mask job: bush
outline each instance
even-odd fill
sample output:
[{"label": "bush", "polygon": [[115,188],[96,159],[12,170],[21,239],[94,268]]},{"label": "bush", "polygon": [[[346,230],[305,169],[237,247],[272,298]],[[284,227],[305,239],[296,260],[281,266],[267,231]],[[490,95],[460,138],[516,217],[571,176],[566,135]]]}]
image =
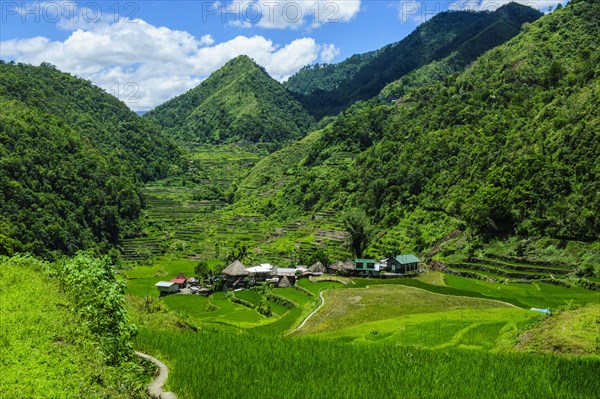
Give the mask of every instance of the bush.
[{"label": "bush", "polygon": [[56,263],[54,268],[49,271],[59,279],[63,290],[67,291],[73,299],[77,312],[87,324],[89,329],[98,339],[107,364],[116,365],[132,359],[133,355],[132,338],[138,333],[135,325],[130,322],[126,314],[124,297],[125,285],[122,281],[116,280],[113,267],[108,258],[94,258],[85,253],[80,253],[73,258]]}]

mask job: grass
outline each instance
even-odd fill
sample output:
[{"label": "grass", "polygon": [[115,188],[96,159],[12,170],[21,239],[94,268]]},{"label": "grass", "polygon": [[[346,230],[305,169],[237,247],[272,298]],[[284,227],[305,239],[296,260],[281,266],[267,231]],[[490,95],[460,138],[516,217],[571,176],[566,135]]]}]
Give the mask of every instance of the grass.
[{"label": "grass", "polygon": [[87,329],[86,323],[77,316],[71,298],[59,289],[58,282],[45,276],[41,269],[30,264],[15,264],[0,260],[0,365],[0,397],[11,398],[121,398],[144,397],[142,369],[136,364],[128,363],[118,367],[110,367],[103,362],[103,356],[99,349],[99,343]]},{"label": "grass", "polygon": [[334,281],[318,282],[313,283],[307,279],[301,279],[297,281],[298,285],[306,289],[314,294],[318,296],[320,292],[326,289],[335,289],[344,288],[345,285],[339,282]]},{"label": "grass", "polygon": [[519,349],[534,353],[543,353],[583,355],[590,354],[600,355],[600,305],[594,304],[575,309],[565,310],[551,317],[544,319],[533,328],[525,333],[519,340]]},{"label": "grass", "polygon": [[255,291],[249,290],[245,290],[241,291],[235,292],[235,296],[239,298],[243,299],[255,305],[259,305],[264,298],[261,294]]},{"label": "grass", "polygon": [[[365,342],[374,339],[370,335],[384,334],[385,338],[376,340],[403,345],[417,345],[430,346],[430,344],[413,339],[415,335],[413,329],[427,331],[428,326],[440,326],[450,335],[446,341],[440,342],[436,340],[433,346],[449,343],[463,329],[473,325],[486,325],[502,323],[502,327],[512,323],[513,339],[520,327],[530,324],[539,319],[540,315],[527,310],[518,309],[506,303],[475,298],[440,295],[423,290],[399,285],[375,285],[369,288],[338,290],[331,290],[324,294],[325,304],[306,324],[298,333],[305,336],[318,334],[319,337]],[[486,345],[494,347],[499,334],[495,334],[494,339],[486,341]],[[453,326],[446,325],[449,321]]]},{"label": "grass", "polygon": [[407,315],[369,322],[348,327],[324,332],[319,332],[318,326],[311,326],[312,330],[309,335],[324,339],[356,344],[382,344],[400,347],[412,346],[421,348],[440,349],[456,348],[479,349],[502,351],[512,348],[515,339],[519,331],[531,325],[542,317],[523,310],[512,308],[495,308],[493,309],[465,309],[440,312]]},{"label": "grass", "polygon": [[565,288],[545,283],[540,283],[524,284],[514,283],[502,284],[465,278],[448,274],[446,277],[446,282],[447,286],[458,290],[467,291],[481,295],[485,297],[497,299],[516,304],[521,307],[529,307],[548,308],[551,310],[556,310],[571,303],[578,305],[582,305],[590,303],[600,303],[600,296],[588,290],[576,287]]},{"label": "grass", "polygon": [[[528,302],[545,296],[555,303],[568,301],[575,296],[579,302],[594,302],[597,293],[563,288],[547,284],[473,285],[471,280],[435,272],[421,275],[414,279],[354,279],[354,284],[346,287],[339,282],[313,282],[302,278],[298,284],[316,295],[311,297],[299,290],[290,288],[272,290],[276,294],[299,305],[290,310],[271,305],[277,316],[267,318],[250,309],[231,303],[222,292],[207,298],[179,295],[158,300],[165,305],[187,315],[200,328],[198,333],[181,331],[177,328],[158,331],[143,324],[138,339],[139,347],[168,362],[171,372],[167,388],[176,392],[180,398],[212,397],[217,398],[294,398],[317,397],[339,398],[404,397],[408,398],[501,397],[558,397],[581,398],[594,397],[600,384],[588,371],[600,367],[599,357],[564,358],[515,352],[515,342],[523,331],[534,331],[553,318],[528,310]],[[317,304],[319,293],[324,290],[325,304],[293,338],[281,336],[299,324]],[[260,293],[245,290],[235,294],[253,303],[261,301],[263,297]],[[573,327],[577,329],[589,321],[587,312]],[[516,303],[527,309],[520,308],[493,298]],[[535,347],[521,344],[522,352]],[[486,291],[492,287],[496,288],[496,296]],[[367,373],[369,378],[356,378]],[[531,297],[532,288],[538,293]]]},{"label": "grass", "polygon": [[206,397],[217,398],[360,398],[387,397],[420,398],[489,398],[551,397],[580,398],[596,397],[600,387],[600,380],[590,376],[589,370],[600,368],[600,360],[596,358],[577,359],[519,354],[490,354],[482,351],[426,350],[411,348],[399,348],[387,345],[350,345],[315,339],[290,339],[224,331],[193,333],[170,331],[159,334],[141,328],[138,341],[141,348],[167,361],[172,366],[167,388],[176,392],[181,399]]}]

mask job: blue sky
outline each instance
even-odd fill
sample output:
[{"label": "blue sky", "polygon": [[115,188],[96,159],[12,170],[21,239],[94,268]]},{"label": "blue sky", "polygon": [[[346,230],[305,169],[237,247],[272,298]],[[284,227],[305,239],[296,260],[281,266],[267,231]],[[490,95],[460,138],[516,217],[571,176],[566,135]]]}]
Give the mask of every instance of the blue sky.
[{"label": "blue sky", "polygon": [[[505,0],[468,0],[442,1],[386,0],[382,1],[350,0],[327,1],[323,0],[159,1],[1,1],[0,6],[0,58],[39,65],[43,61],[52,63],[62,70],[90,80],[120,98],[136,111],[145,111],[195,86],[230,59],[242,54],[250,55],[276,79],[283,81],[304,66],[313,63],[338,62],[354,54],[374,50],[405,37],[421,23],[439,12],[450,9],[493,10],[509,1]],[[549,5],[556,5],[557,0],[527,1],[522,1],[545,11]]]}]

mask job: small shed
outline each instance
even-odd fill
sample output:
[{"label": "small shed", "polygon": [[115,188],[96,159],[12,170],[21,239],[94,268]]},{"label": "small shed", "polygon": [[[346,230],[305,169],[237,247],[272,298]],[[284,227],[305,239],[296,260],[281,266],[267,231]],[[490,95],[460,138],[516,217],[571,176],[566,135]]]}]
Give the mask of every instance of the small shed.
[{"label": "small shed", "polygon": [[406,273],[418,270],[418,265],[420,261],[416,256],[411,254],[401,255],[391,258],[387,259],[387,270],[392,273]]},{"label": "small shed", "polygon": [[186,288],[187,284],[187,279],[183,273],[181,272],[179,272],[176,278],[172,279],[171,282],[173,282],[179,285],[179,289],[181,289]]},{"label": "small shed", "polygon": [[175,278],[170,281],[178,285],[179,289],[181,289],[185,288],[187,283],[185,278]]},{"label": "small shed", "polygon": [[164,281],[159,282],[155,284],[159,292],[160,296],[163,296],[179,292],[179,286],[177,283]]}]

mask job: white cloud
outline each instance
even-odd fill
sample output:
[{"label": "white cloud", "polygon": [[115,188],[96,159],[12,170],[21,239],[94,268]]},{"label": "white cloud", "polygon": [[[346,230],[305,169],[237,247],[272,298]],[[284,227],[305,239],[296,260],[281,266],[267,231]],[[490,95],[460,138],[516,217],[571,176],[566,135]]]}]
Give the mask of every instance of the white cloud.
[{"label": "white cloud", "polygon": [[221,22],[226,22],[236,26],[249,28],[256,26],[269,29],[284,29],[288,28],[297,29],[303,27],[316,28],[324,24],[349,22],[361,11],[361,0],[340,0],[336,1],[328,0],[235,0],[212,3],[205,10],[205,15],[214,18],[220,18]]},{"label": "white cloud", "polygon": [[331,44],[326,44],[322,46],[322,48],[320,56],[322,62],[327,63],[331,63],[340,53],[340,51],[335,45]]},{"label": "white cloud", "polygon": [[216,44],[211,35],[204,35],[198,39],[187,32],[154,26],[142,20],[122,19],[114,23],[101,23],[74,30],[65,41],[55,41],[42,37],[9,40],[0,42],[0,58],[35,64],[50,62],[60,69],[91,81],[123,100],[134,110],[148,110],[177,95],[197,85],[210,74],[238,55],[244,54],[250,56],[266,69],[273,78],[283,81],[301,68],[320,59],[325,62],[329,61],[340,52],[332,45],[320,45],[312,38],[300,38],[284,45],[279,45],[262,36],[238,36],[228,41]]}]

